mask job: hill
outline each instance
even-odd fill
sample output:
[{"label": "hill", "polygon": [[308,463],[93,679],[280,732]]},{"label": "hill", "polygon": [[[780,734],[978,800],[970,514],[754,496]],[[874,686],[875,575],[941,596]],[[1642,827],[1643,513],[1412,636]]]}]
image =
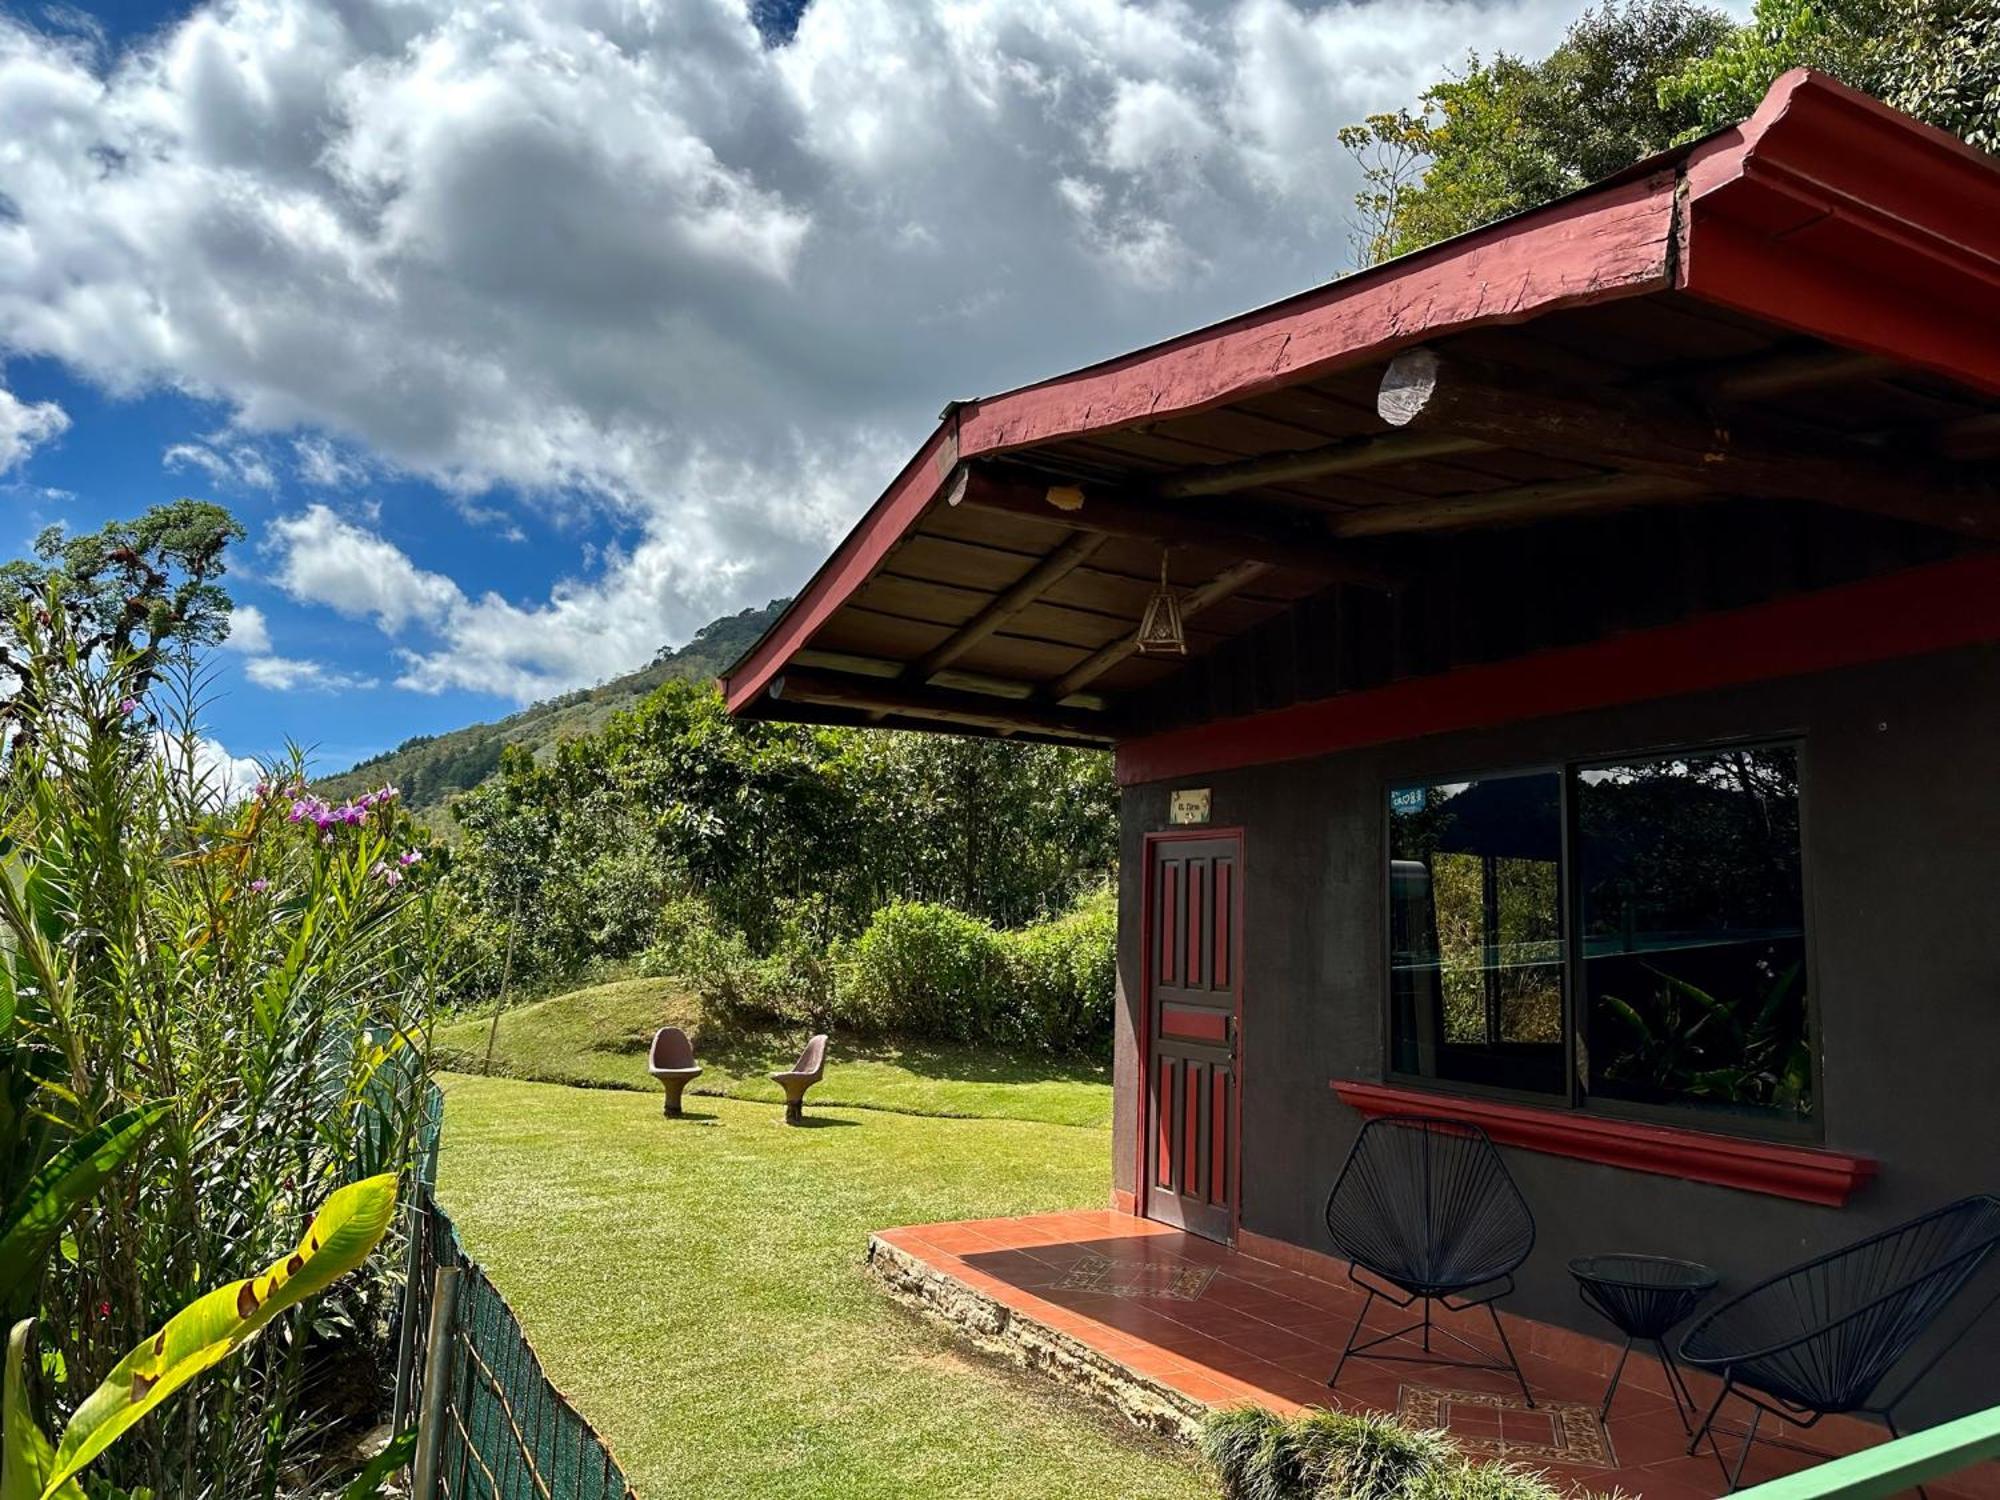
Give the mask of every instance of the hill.
[{"label": "hill", "polygon": [[753,644],[789,601],[782,599],[709,622],[684,647],[663,649],[650,664],[634,672],[535,705],[493,723],[476,724],[437,735],[421,735],[317,783],[321,795],[336,798],[349,797],[386,782],[400,787],[411,810],[440,833],[456,831],[447,809],[450,798],[479,784],[497,767],[504,745],[519,744],[542,756],[564,739],[600,729],[615,713],[634,706],[660,685],[672,679],[707,680],[715,677]]}]

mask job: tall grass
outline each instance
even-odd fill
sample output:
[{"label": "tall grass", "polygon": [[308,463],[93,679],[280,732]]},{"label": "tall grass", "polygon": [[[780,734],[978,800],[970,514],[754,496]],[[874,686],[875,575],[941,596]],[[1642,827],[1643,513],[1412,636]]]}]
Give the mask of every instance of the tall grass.
[{"label": "tall grass", "polygon": [[[197,727],[202,677],[189,655],[110,656],[71,622],[54,590],[16,618],[8,744],[0,786],[0,1183],[7,1196],[62,1142],[135,1105],[164,1104],[165,1119],[68,1232],[32,1290],[44,1344],[40,1407],[57,1422],[147,1332],[206,1288],[252,1273],[295,1243],[310,1208],[340,1185],[409,1163],[425,1080],[430,1005],[443,977],[439,886],[391,792],[332,809],[305,794],[297,755],[270,770],[255,794],[235,800]],[[130,1436],[104,1477],[168,1497],[274,1495],[337,1409],[321,1376],[365,1349],[386,1307],[383,1272],[291,1312],[227,1370]]]}]

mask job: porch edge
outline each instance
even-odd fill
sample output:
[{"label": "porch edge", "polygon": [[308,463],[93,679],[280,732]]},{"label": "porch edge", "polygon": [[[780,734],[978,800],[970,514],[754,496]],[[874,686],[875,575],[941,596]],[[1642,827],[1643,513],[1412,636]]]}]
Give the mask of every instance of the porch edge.
[{"label": "porch edge", "polygon": [[1116,1412],[1135,1427],[1181,1444],[1194,1445],[1208,1406],[1120,1365],[1077,1339],[1023,1313],[964,1280],[933,1269],[916,1256],[871,1233],[865,1267],[894,1300],[969,1340],[978,1349],[1028,1372],[1046,1376]]}]

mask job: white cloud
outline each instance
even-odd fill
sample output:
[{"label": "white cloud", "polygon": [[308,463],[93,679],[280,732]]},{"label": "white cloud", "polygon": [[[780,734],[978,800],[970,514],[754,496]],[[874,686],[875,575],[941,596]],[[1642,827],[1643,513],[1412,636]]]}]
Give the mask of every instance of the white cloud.
[{"label": "white cloud", "polygon": [[270,528],[270,538],[279,560],[276,582],[297,602],[327,605],[348,618],[371,618],[386,634],[396,634],[412,621],[440,622],[465,600],[458,586],[446,576],[418,568],[400,549],[373,532],[342,518],[326,505],[315,503],[300,513],[278,519]]},{"label": "white cloud", "polygon": [[183,442],[170,445],[162,453],[163,466],[173,471],[197,470],[205,474],[213,485],[226,488],[235,487],[269,490],[276,489],[277,477],[269,461],[259,449],[250,443],[205,442]]},{"label": "white cloud", "polygon": [[410,687],[542,692],[630,667],[719,612],[793,590],[930,425],[941,399],[990,391],[1110,354],[1329,278],[1347,257],[1343,218],[1357,175],[1334,139],[1339,124],[1406,102],[1467,48],[1545,49],[1580,0],[953,0],[812,0],[790,45],[764,47],[739,0],[559,0],[480,7],[446,0],[212,0],[120,52],[0,20],[0,348],[55,358],[115,393],[169,387],[220,405],[226,425],[171,452],[219,486],[273,489],[277,466],[318,490],[351,490],[371,475],[418,475],[446,487],[464,524],[511,526],[516,502],[562,518],[601,509],[632,542],[530,604],[478,597],[322,506],[292,515],[276,533],[291,596],[373,620],[399,642]]},{"label": "white cloud", "polygon": [[333,669],[317,661],[262,654],[247,661],[244,669],[246,678],[257,686],[276,691],[337,691],[372,688],[377,685],[374,678]]},{"label": "white cloud", "polygon": [[61,435],[70,426],[70,418],[59,404],[48,401],[29,403],[22,401],[4,387],[0,387],[0,476],[4,476],[24,462],[37,447]]},{"label": "white cloud", "polygon": [[224,643],[226,649],[252,656],[268,654],[272,649],[266,617],[258,607],[251,605],[235,604],[230,614],[229,631]]}]

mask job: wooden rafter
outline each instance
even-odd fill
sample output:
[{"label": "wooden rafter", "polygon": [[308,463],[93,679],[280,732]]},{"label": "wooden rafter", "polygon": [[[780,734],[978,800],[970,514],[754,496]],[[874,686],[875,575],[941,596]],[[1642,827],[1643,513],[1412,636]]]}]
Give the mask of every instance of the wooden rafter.
[{"label": "wooden rafter", "polygon": [[1012,700],[934,687],[918,688],[890,681],[842,677],[826,672],[790,670],[772,682],[769,696],[780,703],[840,708],[867,714],[918,718],[999,732],[1022,731],[1100,745],[1114,739],[1114,728],[1101,715],[1044,703]]},{"label": "wooden rafter", "polygon": [[1614,472],[1575,479],[1544,482],[1485,492],[1379,506],[1340,514],[1328,522],[1328,529],[1337,537],[1358,539],[1503,525],[1581,514],[1599,514],[1654,503],[1692,501],[1714,494],[1692,480],[1655,474]]},{"label": "wooden rafter", "polygon": [[[908,663],[891,658],[848,652],[807,648],[793,655],[792,665],[844,675],[881,679],[899,679],[908,669]],[[1037,696],[1042,690],[1038,683],[953,668],[934,675],[933,685],[1015,701]],[[1059,701],[1063,706],[1102,712],[1109,704],[1101,695],[1077,692]]]},{"label": "wooden rafter", "polygon": [[[1395,576],[1330,540],[1311,515],[1239,502],[1217,504],[1195,500],[1141,500],[1115,491],[1040,484],[999,473],[984,466],[968,465],[947,492],[950,504],[1028,518],[1103,535],[1206,548],[1269,565],[1307,573],[1325,580],[1387,590],[1396,587]],[[1073,508],[1058,508],[1050,494]]]},{"label": "wooden rafter", "polygon": [[1147,492],[1167,499],[1230,494],[1266,485],[1313,479],[1490,449],[1491,443],[1457,434],[1377,434],[1222,464],[1182,470],[1152,483]]},{"label": "wooden rafter", "polygon": [[976,615],[910,667],[905,675],[913,682],[928,682],[1040,599],[1051,587],[1092,557],[1109,539],[1104,532],[1079,531],[997,596]]},{"label": "wooden rafter", "polygon": [[1896,457],[1789,432],[1773,422],[1736,428],[1666,399],[1617,390],[1566,391],[1456,364],[1421,346],[1393,358],[1378,390],[1377,413],[1394,428],[1460,433],[1502,445],[1631,472],[1688,480],[1702,489],[1819,502],[1932,526],[1969,536],[2000,540],[2000,488],[1988,480],[1913,455]]},{"label": "wooden rafter", "polygon": [[[1136,631],[1109,643],[1092,654],[1049,687],[1048,697],[1059,702],[1076,693],[1137,652]],[[1185,620],[1246,587],[1271,570],[1271,564],[1248,560],[1234,565],[1180,599],[1180,613]]]}]

